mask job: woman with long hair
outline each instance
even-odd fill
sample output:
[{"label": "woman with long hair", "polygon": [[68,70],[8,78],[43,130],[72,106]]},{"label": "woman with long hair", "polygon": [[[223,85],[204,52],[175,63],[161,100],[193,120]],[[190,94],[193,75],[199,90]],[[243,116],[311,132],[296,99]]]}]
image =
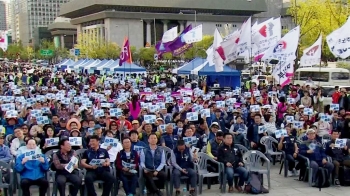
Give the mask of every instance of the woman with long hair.
[{"label": "woman with long hair", "polygon": [[138,95],[133,95],[131,99],[131,103],[129,103],[129,107],[130,113],[133,117],[133,119],[137,119],[140,112],[141,108],[139,101]]}]

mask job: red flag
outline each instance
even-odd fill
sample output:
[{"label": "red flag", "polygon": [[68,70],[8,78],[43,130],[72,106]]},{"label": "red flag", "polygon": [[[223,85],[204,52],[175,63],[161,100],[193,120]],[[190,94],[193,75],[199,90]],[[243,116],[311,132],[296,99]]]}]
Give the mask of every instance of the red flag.
[{"label": "red flag", "polygon": [[121,67],[123,63],[126,62],[130,64],[132,63],[132,60],[130,48],[129,41],[127,37],[125,37],[123,45],[123,48],[121,50],[119,62],[119,64]]}]

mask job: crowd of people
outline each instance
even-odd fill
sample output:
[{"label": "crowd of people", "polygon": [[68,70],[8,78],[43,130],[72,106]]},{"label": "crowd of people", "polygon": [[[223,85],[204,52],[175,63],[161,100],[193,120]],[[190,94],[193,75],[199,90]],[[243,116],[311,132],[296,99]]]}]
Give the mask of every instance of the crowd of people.
[{"label": "crowd of people", "polygon": [[[248,149],[261,151],[271,160],[277,158],[268,154],[262,141],[268,136],[278,141],[273,147],[275,151],[284,151],[288,166],[288,176],[300,176],[308,158],[313,172],[311,177],[312,185],[316,186],[318,169],[323,166],[329,176],[334,173],[334,185],[341,185],[346,179],[340,179],[341,166],[350,167],[350,157],[347,145],[339,145],[339,141],[350,138],[350,114],[345,98],[346,90],[337,88],[333,97],[333,103],[329,108],[323,105],[321,92],[310,85],[290,85],[282,89],[279,85],[260,85],[248,82],[243,88],[238,87],[228,92],[212,91],[203,82],[195,83],[173,74],[156,73],[151,75],[123,74],[106,75],[70,73],[37,68],[31,73],[19,67],[12,67],[1,73],[0,97],[2,117],[0,162],[14,163],[14,169],[20,176],[19,183],[24,196],[30,196],[30,186],[35,185],[39,186],[39,195],[44,196],[50,184],[45,174],[49,170],[55,171],[55,181],[61,196],[66,195],[66,182],[75,185],[69,188],[71,196],[76,196],[82,184],[81,174],[78,168],[85,170],[84,182],[88,196],[96,196],[94,181],[99,180],[103,181],[103,196],[109,195],[117,181],[121,181],[126,196],[135,196],[137,187],[141,187],[138,180],[140,175],[145,179],[145,189],[139,191],[161,196],[166,181],[170,178],[176,195],[181,195],[180,176],[187,176],[190,182],[189,195],[196,195],[197,174],[194,166],[202,152],[208,155],[214,160],[207,165],[210,172],[218,172],[216,161],[223,165],[228,185],[228,192],[243,192],[250,181],[250,173],[242,154],[235,145],[241,145]],[[165,166],[171,166],[172,177],[165,170]],[[234,184],[234,173],[239,175],[239,182]],[[170,149],[170,155],[166,154],[165,148]],[[111,170],[117,170],[115,175]]]}]

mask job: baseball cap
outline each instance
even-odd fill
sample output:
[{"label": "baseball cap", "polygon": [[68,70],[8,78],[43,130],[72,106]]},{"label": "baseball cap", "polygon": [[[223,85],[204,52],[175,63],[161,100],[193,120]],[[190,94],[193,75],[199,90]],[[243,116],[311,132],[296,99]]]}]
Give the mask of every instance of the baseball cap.
[{"label": "baseball cap", "polygon": [[60,122],[65,123],[67,122],[67,118],[60,118]]},{"label": "baseball cap", "polygon": [[218,123],[217,122],[213,122],[210,127],[210,128],[214,126],[217,126],[219,128],[220,127]]},{"label": "baseball cap", "polygon": [[101,129],[102,128],[101,125],[97,124],[94,126],[95,131],[97,129]]},{"label": "baseball cap", "polygon": [[139,124],[139,121],[138,120],[134,120],[133,119],[132,124]]},{"label": "baseball cap", "polygon": [[308,129],[306,133],[308,134],[310,133],[314,133],[317,132],[313,129]]}]

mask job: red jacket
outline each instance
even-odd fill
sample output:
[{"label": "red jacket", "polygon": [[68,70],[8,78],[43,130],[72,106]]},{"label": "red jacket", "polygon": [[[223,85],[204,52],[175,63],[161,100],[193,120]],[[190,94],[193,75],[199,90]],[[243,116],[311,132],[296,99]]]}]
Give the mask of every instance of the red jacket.
[{"label": "red jacket", "polygon": [[[126,120],[124,120],[124,125],[123,125],[126,129],[131,130],[132,130],[132,123],[131,125],[130,121]],[[121,125],[121,122],[122,121],[118,120],[116,122],[118,126],[118,129]]]},{"label": "red jacket", "polygon": [[[128,162],[125,151],[123,150],[122,150],[117,154],[116,163],[115,161],[116,168],[120,171],[122,171],[123,165],[122,166],[122,161],[127,162]],[[138,151],[132,150],[133,162],[130,164],[135,164],[135,168],[134,168],[137,172],[138,170],[138,169],[140,161],[139,156],[137,152]]]},{"label": "red jacket", "polygon": [[341,93],[338,91],[339,92],[334,92],[332,96],[332,103],[334,104],[338,104],[339,102],[339,98],[341,97]]}]

